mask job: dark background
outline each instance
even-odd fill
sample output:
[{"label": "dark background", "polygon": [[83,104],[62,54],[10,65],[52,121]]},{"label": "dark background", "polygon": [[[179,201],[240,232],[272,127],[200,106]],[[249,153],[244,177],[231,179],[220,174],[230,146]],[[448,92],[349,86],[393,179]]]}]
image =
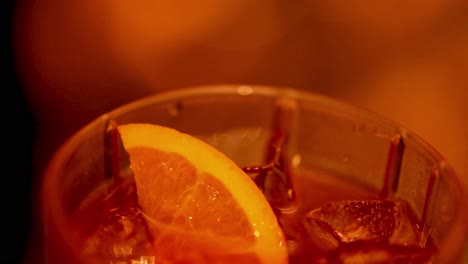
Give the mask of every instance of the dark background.
[{"label": "dark background", "polygon": [[2,189],[0,198],[2,217],[1,227],[2,231],[2,248],[0,255],[0,263],[20,263],[26,247],[30,231],[31,212],[30,199],[32,176],[32,148],[34,137],[34,119],[23,94],[21,83],[15,67],[15,57],[12,42],[12,18],[15,1],[11,0],[2,0],[2,7],[2,60],[3,65],[2,92],[2,144],[3,148],[2,163]]}]

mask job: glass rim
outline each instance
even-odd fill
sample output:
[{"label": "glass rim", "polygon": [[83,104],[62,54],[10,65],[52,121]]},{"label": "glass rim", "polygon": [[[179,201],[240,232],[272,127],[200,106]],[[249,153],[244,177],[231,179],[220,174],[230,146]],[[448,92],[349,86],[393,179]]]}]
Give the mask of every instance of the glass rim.
[{"label": "glass rim", "polygon": [[[65,216],[57,198],[59,190],[58,183],[64,169],[64,165],[71,156],[75,148],[78,147],[83,137],[101,124],[112,118],[118,117],[128,112],[150,105],[174,101],[184,98],[192,98],[210,95],[229,96],[235,95],[244,96],[249,96],[253,95],[272,98],[277,97],[287,97],[317,105],[321,107],[363,119],[370,120],[375,124],[393,127],[408,140],[412,141],[439,162],[447,172],[443,176],[448,177],[458,191],[460,196],[461,207],[467,208],[466,190],[460,179],[448,162],[435,148],[419,136],[402,125],[380,114],[343,100],[326,95],[285,86],[253,85],[223,84],[221,85],[211,85],[193,86],[152,94],[122,105],[99,116],[82,127],[70,136],[57,148],[48,162],[41,179],[41,195],[40,211],[44,214],[47,206],[47,212],[53,215],[45,221],[63,222]],[[447,255],[453,252],[459,252],[466,239],[460,238],[459,232],[466,234],[468,227],[464,222],[467,217],[466,209],[457,210],[456,228],[451,228],[446,240],[462,240],[457,243],[458,247],[445,243],[441,245],[440,251]]]}]

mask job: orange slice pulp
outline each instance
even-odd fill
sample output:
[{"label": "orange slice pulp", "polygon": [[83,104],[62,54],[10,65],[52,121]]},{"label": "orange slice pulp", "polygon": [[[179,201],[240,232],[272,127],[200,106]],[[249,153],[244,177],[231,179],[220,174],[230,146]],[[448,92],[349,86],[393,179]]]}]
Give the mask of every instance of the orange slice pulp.
[{"label": "orange slice pulp", "polygon": [[237,263],[241,261],[245,264],[250,263],[287,263],[287,248],[284,235],[268,202],[262,193],[250,178],[231,160],[212,146],[194,137],[169,128],[150,124],[128,124],[118,126],[123,144],[130,157],[131,167],[134,173],[139,203],[148,223],[149,229],[154,238],[152,248],[156,257],[156,263],[195,263]]}]

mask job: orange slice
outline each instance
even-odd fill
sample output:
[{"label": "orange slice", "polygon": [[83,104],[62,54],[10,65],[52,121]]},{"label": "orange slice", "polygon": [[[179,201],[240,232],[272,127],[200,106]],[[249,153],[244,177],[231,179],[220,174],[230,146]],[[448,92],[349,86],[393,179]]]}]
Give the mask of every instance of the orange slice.
[{"label": "orange slice", "polygon": [[134,173],[139,203],[147,220],[150,231],[154,238],[152,248],[157,263],[240,263],[287,263],[287,248],[284,235],[270,206],[265,197],[250,178],[231,160],[215,148],[196,138],[170,128],[149,124],[126,124],[118,127],[125,148],[129,154],[132,169]]}]

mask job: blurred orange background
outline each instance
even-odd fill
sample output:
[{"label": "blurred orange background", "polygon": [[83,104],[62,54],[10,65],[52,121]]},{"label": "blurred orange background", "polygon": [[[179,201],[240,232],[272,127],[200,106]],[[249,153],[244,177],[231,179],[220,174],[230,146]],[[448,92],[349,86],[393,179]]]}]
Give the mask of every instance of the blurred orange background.
[{"label": "blurred orange background", "polygon": [[464,183],[468,183],[468,18],[468,2],[462,0],[392,1],[294,1],[264,0],[255,1],[217,0],[184,1],[156,0],[129,1],[115,0],[40,0],[18,0],[14,20],[14,45],[21,82],[37,123],[37,134],[35,148],[35,177],[39,178],[46,163],[52,153],[71,133],[98,116],[120,105],[153,93],[195,85],[226,83],[239,83],[288,86],[333,96],[382,114],[419,135],[443,154],[461,177]]}]

